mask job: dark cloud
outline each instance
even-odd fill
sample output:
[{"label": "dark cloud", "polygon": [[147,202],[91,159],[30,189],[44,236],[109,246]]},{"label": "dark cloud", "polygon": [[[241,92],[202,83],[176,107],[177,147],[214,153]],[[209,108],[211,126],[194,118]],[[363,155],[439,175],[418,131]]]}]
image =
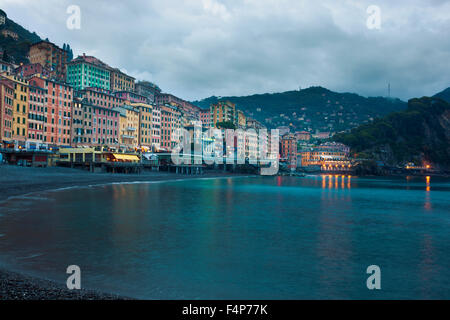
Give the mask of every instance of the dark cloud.
[{"label": "dark cloud", "polygon": [[[387,83],[391,82],[392,94],[404,99],[436,93],[450,85],[450,42],[447,34],[450,29],[450,4],[446,1],[415,0],[401,3],[394,1],[363,1],[231,0],[102,1],[77,1],[43,0],[39,1],[1,0],[2,7],[13,20],[58,44],[69,42],[76,55],[83,53],[94,55],[111,65],[116,66],[140,79],[147,79],[158,83],[163,90],[187,99],[196,99],[214,95],[242,95],[290,90],[313,85],[321,85],[336,91],[356,92],[365,95],[386,95]],[[67,30],[66,25],[66,8],[72,4],[80,5],[82,17],[81,30]],[[366,26],[368,5],[378,5],[381,10],[381,29],[369,30]]]}]

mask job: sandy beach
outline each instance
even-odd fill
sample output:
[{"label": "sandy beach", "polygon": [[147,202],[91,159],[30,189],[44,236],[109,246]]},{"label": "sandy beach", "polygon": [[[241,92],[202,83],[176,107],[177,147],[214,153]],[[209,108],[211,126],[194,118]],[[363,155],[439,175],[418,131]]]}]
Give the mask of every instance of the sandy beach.
[{"label": "sandy beach", "polygon": [[[233,174],[220,172],[207,172],[202,175],[185,175],[163,172],[144,172],[140,174],[122,174],[92,173],[76,169],[54,167],[48,168],[33,168],[4,165],[0,165],[0,201],[16,196],[36,192],[68,187],[93,185],[111,183],[142,181],[158,181],[230,176]],[[127,299],[116,295],[98,292],[91,290],[68,290],[64,284],[37,278],[15,272],[11,270],[0,269],[0,300],[96,300]]]}]

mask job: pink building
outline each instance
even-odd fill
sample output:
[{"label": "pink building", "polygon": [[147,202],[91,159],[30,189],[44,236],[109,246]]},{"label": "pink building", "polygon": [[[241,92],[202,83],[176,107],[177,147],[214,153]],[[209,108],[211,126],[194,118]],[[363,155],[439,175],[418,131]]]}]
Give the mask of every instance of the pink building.
[{"label": "pink building", "polygon": [[147,104],[149,103],[147,97],[143,96],[133,92],[127,91],[118,91],[114,93],[115,96],[121,99],[130,103],[143,103]]}]

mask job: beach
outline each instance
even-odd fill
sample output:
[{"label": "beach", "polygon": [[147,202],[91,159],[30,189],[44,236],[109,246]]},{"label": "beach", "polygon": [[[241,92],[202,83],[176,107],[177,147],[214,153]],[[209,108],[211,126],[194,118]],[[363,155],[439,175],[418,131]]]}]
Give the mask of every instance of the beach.
[{"label": "beach", "polygon": [[[230,176],[233,174],[220,172],[210,172],[200,175],[185,175],[163,172],[143,172],[139,174],[122,174],[92,173],[76,169],[55,167],[43,168],[36,168],[5,165],[0,165],[0,202],[9,198],[35,192],[65,188],[113,183],[122,183],[153,181],[166,181],[184,179],[209,178]],[[106,300],[127,299],[117,295],[99,292],[92,290],[68,290],[65,284],[29,276],[9,270],[0,269],[0,300],[81,300]]]}]

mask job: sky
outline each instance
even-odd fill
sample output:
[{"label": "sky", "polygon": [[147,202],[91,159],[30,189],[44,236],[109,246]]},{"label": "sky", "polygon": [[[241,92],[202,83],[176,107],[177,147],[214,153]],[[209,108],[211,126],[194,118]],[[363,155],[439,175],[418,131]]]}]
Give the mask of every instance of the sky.
[{"label": "sky", "polygon": [[[195,100],[213,96],[240,96],[261,93],[281,92],[314,86],[322,86],[337,92],[352,92],[367,96],[387,96],[388,82],[391,87],[391,95],[405,100],[426,95],[432,95],[450,86],[450,1],[432,0],[393,1],[389,0],[308,0],[130,0],[124,1],[88,0],[0,0],[0,7],[15,22],[62,47],[63,43],[69,43],[76,56],[84,53],[95,56],[111,66],[116,67],[140,80],[147,80],[158,84],[162,90],[188,100]],[[73,12],[66,13],[71,4],[80,8],[80,28],[67,28],[67,21],[74,23]]]}]

